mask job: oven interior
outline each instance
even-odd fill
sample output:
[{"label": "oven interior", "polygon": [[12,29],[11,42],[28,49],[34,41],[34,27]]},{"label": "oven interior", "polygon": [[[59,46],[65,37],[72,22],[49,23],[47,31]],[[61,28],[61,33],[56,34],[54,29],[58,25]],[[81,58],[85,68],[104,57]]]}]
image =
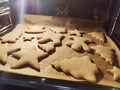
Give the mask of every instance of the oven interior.
[{"label": "oven interior", "polygon": [[[120,17],[119,12],[120,14],[120,1],[118,0],[90,0],[92,1],[86,0],[58,0],[60,1],[52,0],[38,0],[34,1],[30,0],[20,0],[22,1],[14,0],[9,0],[9,3],[8,5],[10,8],[10,16],[8,13],[8,19],[4,25],[6,26],[6,23],[9,27],[9,24],[13,26],[17,24],[17,23],[21,23],[23,19],[23,15],[26,14],[42,15],[49,16],[67,17],[77,18],[81,19],[85,19],[93,21],[97,21],[102,22],[107,34],[110,35],[111,38],[114,39],[115,42],[118,46],[119,48],[120,44],[120,39],[119,35],[120,33],[119,29]],[[5,16],[7,20],[7,16],[5,14]],[[8,1],[8,0],[1,0],[4,1]],[[1,20],[2,22],[6,20],[2,20]],[[8,22],[9,21],[11,22]]]},{"label": "oven interior", "polygon": [[[120,49],[120,30],[119,32],[120,26],[120,1],[118,0],[90,0],[92,1],[86,0],[43,0],[1,0],[0,3],[0,32],[1,34],[9,32],[15,25],[22,22],[24,14],[29,14],[40,15],[49,16],[66,17],[79,18],[92,21],[101,22],[103,25],[106,31],[106,35],[107,33],[113,40]],[[46,79],[46,81],[44,81],[44,78],[38,78],[23,76],[17,76],[13,74],[12,75],[8,74],[10,75],[5,76],[2,78],[1,79],[3,83],[7,84],[20,86],[25,87],[38,88],[36,89],[41,88],[44,90],[46,90],[46,88],[50,88],[50,90],[56,89],[60,90],[67,89],[73,90],[77,88],[85,89],[89,90],[91,88],[97,89],[100,88],[113,90],[112,89],[111,87],[97,86],[87,84],[88,88],[87,89],[86,84],[81,84],[80,86],[77,82],[75,86],[72,82],[67,82],[61,81],[59,81],[64,83],[65,84],[58,83],[60,82],[56,80]],[[38,81],[40,82],[34,84],[34,80],[36,80],[39,79]],[[29,80],[33,81],[31,84],[31,82],[27,83],[28,79]],[[14,77],[19,77],[15,80],[14,81]],[[10,84],[10,83],[12,80],[14,84]],[[18,78],[26,78],[25,80]],[[1,77],[3,75],[1,74],[0,74]]]}]

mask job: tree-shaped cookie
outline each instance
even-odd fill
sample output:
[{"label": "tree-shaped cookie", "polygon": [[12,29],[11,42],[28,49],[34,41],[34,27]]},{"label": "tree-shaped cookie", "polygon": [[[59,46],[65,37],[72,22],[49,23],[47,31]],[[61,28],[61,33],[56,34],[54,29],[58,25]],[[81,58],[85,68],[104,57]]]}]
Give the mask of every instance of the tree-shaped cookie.
[{"label": "tree-shaped cookie", "polygon": [[87,45],[88,41],[90,43],[93,41],[91,39],[83,37],[75,36],[70,36],[69,38],[73,40],[71,40],[66,42],[66,44],[67,46],[72,48],[74,50],[79,52],[80,51],[83,49],[84,51],[89,52],[90,50],[89,46]]},{"label": "tree-shaped cookie", "polygon": [[49,30],[43,33],[38,35],[37,38],[39,39],[38,43],[40,44],[44,44],[50,41],[52,41],[56,47],[57,44],[58,45],[62,44],[61,43],[61,39],[65,37],[61,34],[58,34],[53,32]]},{"label": "tree-shaped cookie", "polygon": [[19,59],[15,64],[11,66],[11,68],[15,68],[14,69],[22,67],[26,65],[28,65],[35,69],[39,71],[40,69],[38,60],[39,58],[43,58],[43,57],[47,56],[47,54],[41,50],[36,48],[35,46],[30,46],[32,47],[27,46],[30,48],[25,48],[20,50],[19,52],[13,53],[13,56],[19,58]]},{"label": "tree-shaped cookie", "polygon": [[70,59],[66,59],[59,61],[55,61],[52,65],[55,69],[59,69],[63,71],[64,73],[68,73],[72,75],[74,77],[78,79],[84,78],[85,79],[90,82],[95,82],[96,81],[96,77],[95,74],[98,73],[98,69],[95,64],[91,62],[91,60],[88,56],[84,56],[80,58],[76,57],[74,57]]},{"label": "tree-shaped cookie", "polygon": [[115,80],[116,80],[120,79],[120,69],[115,66],[111,69],[108,69],[107,71],[112,74],[113,74],[114,81]]},{"label": "tree-shaped cookie", "polygon": [[38,47],[47,53],[51,53],[51,52],[55,51],[55,47],[53,42],[49,42],[45,44],[39,44]]},{"label": "tree-shaped cookie", "polygon": [[94,38],[100,41],[101,42],[105,43],[106,39],[105,34],[102,32],[92,32],[87,34],[91,35],[93,38]]},{"label": "tree-shaped cookie", "polygon": [[12,54],[10,53],[15,52],[19,50],[21,48],[17,47],[9,47],[8,43],[4,44],[0,44],[0,62],[3,62],[1,63],[6,64],[7,60],[7,58],[8,54]]},{"label": "tree-shaped cookie", "polygon": [[37,34],[40,33],[45,32],[45,27],[43,26],[38,25],[34,25],[32,26],[28,26],[28,27],[25,31],[25,33],[33,34]]},{"label": "tree-shaped cookie", "polygon": [[50,30],[54,32],[55,33],[61,33],[62,34],[67,33],[67,29],[66,28],[58,27],[50,27]]},{"label": "tree-shaped cookie", "polygon": [[112,48],[111,47],[107,47],[102,45],[96,45],[98,46],[93,46],[90,48],[96,51],[94,52],[102,57],[100,58],[102,58],[107,62],[110,64],[112,64],[114,59],[114,53]]}]

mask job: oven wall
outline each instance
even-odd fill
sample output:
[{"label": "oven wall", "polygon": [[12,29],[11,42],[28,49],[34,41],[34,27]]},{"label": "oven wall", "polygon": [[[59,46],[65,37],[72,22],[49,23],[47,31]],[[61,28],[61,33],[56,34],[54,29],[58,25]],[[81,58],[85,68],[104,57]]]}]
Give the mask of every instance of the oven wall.
[{"label": "oven wall", "polygon": [[107,24],[107,31],[110,36],[115,42],[118,46],[120,49],[120,0],[112,0],[110,12],[109,18]]},{"label": "oven wall", "polygon": [[24,13],[34,14],[38,14],[51,16],[55,16],[70,17],[80,18],[84,19],[99,20],[105,21],[109,10],[109,5],[111,4],[109,4],[111,0],[9,0],[11,1],[11,5],[13,13],[14,21],[19,21],[15,19],[19,19],[19,18],[21,14],[20,14],[23,7],[23,3],[20,2],[24,1],[25,7],[26,8]]}]

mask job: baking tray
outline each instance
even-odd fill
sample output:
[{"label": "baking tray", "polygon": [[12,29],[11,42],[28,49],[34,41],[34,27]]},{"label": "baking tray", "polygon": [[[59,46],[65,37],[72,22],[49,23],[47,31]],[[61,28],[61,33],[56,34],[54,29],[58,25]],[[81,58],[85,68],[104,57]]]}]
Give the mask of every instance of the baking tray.
[{"label": "baking tray", "polygon": [[[53,79],[42,77],[33,76],[23,75],[15,74],[1,71],[0,74],[1,83],[13,85],[18,86],[29,87],[37,89],[41,89],[39,88],[45,89],[45,90],[49,88],[49,89],[53,90],[54,89],[62,90],[60,89],[71,89],[69,90],[77,89],[81,89],[90,90],[90,89],[94,90],[98,89],[97,90],[101,89],[104,90],[108,89],[107,90],[119,89],[118,88],[107,86],[90,83],[84,82],[79,82],[69,81],[63,80]],[[80,20],[78,21],[77,19],[65,18],[59,18],[58,20],[58,17],[53,17],[49,16],[49,17],[44,16],[30,15],[25,15],[25,17],[24,22],[22,22],[20,23],[27,24],[40,24],[49,25],[49,24],[53,25],[58,26],[58,25],[62,27],[73,28],[80,28],[85,27],[90,28],[99,27],[103,27],[103,22],[96,21],[84,20]],[[80,22],[82,23],[77,23]]]},{"label": "baking tray", "polygon": [[79,90],[77,89],[82,90],[119,90],[120,88],[112,87],[108,86],[100,85],[89,83],[78,82],[68,81],[63,80],[53,79],[42,77],[37,77],[24,75],[20,75],[6,72],[0,72],[0,84],[2,84],[16,86],[24,87],[34,89],[45,90],[49,90],[47,89],[52,90]]}]

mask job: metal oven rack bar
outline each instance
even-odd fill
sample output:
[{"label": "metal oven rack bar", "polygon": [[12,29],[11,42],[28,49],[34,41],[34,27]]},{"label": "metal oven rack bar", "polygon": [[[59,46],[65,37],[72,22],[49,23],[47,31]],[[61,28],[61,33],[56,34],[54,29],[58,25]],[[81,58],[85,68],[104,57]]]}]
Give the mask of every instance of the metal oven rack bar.
[{"label": "metal oven rack bar", "polygon": [[[10,9],[9,0],[0,0],[0,5],[1,3],[0,10],[0,15],[1,19],[3,16],[7,16],[8,18],[8,20],[9,24],[1,26],[0,30],[0,34],[1,34],[5,33],[8,29],[10,27],[13,25],[11,17],[11,13]],[[6,20],[5,22],[7,22]],[[2,5],[3,4],[5,5]]]},{"label": "metal oven rack bar", "polygon": [[3,72],[1,72],[0,75],[1,79],[0,77],[0,84],[5,84],[9,85],[22,87],[29,88],[36,90],[119,90],[118,88],[106,86],[93,84],[89,83],[84,83],[68,81],[55,79],[46,78],[42,77],[38,77],[23,75],[19,75],[11,73]]}]

